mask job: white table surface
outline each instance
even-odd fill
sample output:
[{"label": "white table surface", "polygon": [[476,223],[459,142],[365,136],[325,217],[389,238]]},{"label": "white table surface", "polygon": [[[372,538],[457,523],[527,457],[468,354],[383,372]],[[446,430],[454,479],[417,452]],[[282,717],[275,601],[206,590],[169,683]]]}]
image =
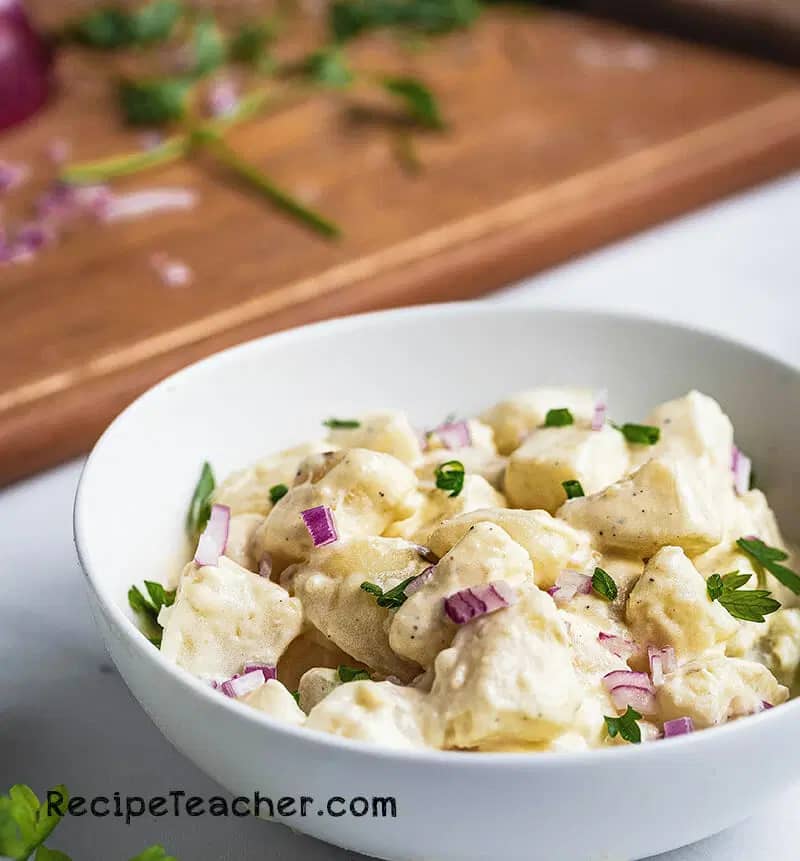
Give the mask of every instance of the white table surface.
[{"label": "white table surface", "polygon": [[[111,665],[91,620],[72,543],[71,506],[81,463],[72,463],[0,492],[0,792],[14,782],[25,782],[40,791],[61,781],[79,795],[158,795],[176,787],[205,797],[221,790],[167,743],[133,699]],[[800,173],[656,229],[510,288],[487,301],[619,309],[693,323],[744,340],[800,366],[800,339],[797,335],[800,306],[800,259],[797,246],[800,217]],[[310,861],[341,861],[362,857],[295,834],[283,827],[252,820],[142,818],[127,828],[119,819],[66,819],[51,844],[70,853],[75,861],[121,861],[159,840],[182,861],[254,861],[264,859],[306,859]],[[693,846],[660,856],[659,861],[795,861],[800,856],[796,825],[800,799],[800,774],[797,787],[744,824]],[[669,829],[669,810],[664,811],[664,827]]]}]

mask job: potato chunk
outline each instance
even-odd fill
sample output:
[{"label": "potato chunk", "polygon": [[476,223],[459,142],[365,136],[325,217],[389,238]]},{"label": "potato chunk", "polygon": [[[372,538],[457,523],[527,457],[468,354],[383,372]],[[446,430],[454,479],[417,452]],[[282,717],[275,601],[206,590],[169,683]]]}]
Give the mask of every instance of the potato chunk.
[{"label": "potato chunk", "polygon": [[379,606],[374,596],[361,589],[361,584],[368,580],[385,591],[418,574],[428,565],[419,555],[415,546],[401,539],[379,538],[352,538],[314,551],[309,562],[299,567],[293,575],[292,583],[295,596],[302,602],[306,619],[340,648],[362,663],[383,674],[397,676],[406,682],[419,672],[419,667],[397,656],[389,646],[388,630],[393,614],[392,610]]},{"label": "potato chunk", "polygon": [[621,478],[628,469],[628,452],[624,437],[617,431],[606,424],[599,432],[573,425],[565,427],[551,427],[535,429],[527,439],[510,457],[505,477],[504,488],[510,503],[515,507],[529,509],[544,509],[553,514],[567,499],[562,482],[578,479],[587,495],[601,490]]},{"label": "potato chunk", "polygon": [[340,736],[395,748],[419,748],[427,746],[426,731],[430,718],[426,701],[426,695],[415,689],[401,686],[388,682],[356,681],[340,685],[323,699],[311,710],[305,725],[310,728]]},{"label": "potato chunk", "polygon": [[259,562],[254,557],[252,545],[252,538],[264,519],[260,514],[237,514],[230,519],[227,542],[225,548],[225,556],[248,570],[257,571]]},{"label": "potato chunk", "polygon": [[352,537],[379,535],[394,521],[407,517],[413,512],[412,501],[417,484],[416,476],[406,465],[389,455],[364,449],[352,449],[308,459],[300,465],[295,485],[274,507],[253,538],[254,551],[258,557],[267,552],[272,555],[274,572],[279,573],[289,564],[308,558],[314,546],[301,514],[305,509],[326,505],[332,510],[340,541]]},{"label": "potato chunk", "polygon": [[788,690],[777,682],[768,669],[758,663],[734,658],[718,657],[705,657],[686,664],[664,677],[664,683],[657,688],[657,699],[661,717],[664,721],[686,716],[692,719],[695,729],[702,729],[723,723],[734,718],[761,711],[765,702],[775,705],[785,702],[788,697]]},{"label": "potato chunk", "polygon": [[626,617],[637,642],[660,647],[673,646],[678,660],[687,660],[715,649],[721,652],[723,643],[736,633],[739,624],[718,602],[710,600],[705,581],[679,547],[665,547],[649,560],[641,577],[630,593],[626,609]]},{"label": "potato chunk", "polygon": [[603,551],[615,551],[649,557],[665,546],[680,546],[690,555],[701,553],[720,542],[722,531],[710,488],[700,466],[677,461],[654,459],[649,461],[632,475],[596,494],[568,501],[558,510],[558,515],[577,528],[592,532]]},{"label": "potato chunk", "polygon": [[510,454],[519,447],[522,441],[530,432],[544,423],[547,412],[551,409],[568,408],[577,422],[588,422],[593,414],[594,402],[593,392],[587,389],[554,388],[542,387],[518,393],[500,402],[484,412],[480,418],[492,427],[498,451],[504,455]]},{"label": "potato chunk", "polygon": [[550,588],[564,568],[583,570],[591,564],[594,558],[588,534],[579,531],[542,510],[525,510],[502,508],[481,508],[447,520],[430,534],[427,545],[437,556],[442,557],[454,547],[477,522],[493,523],[502,528],[510,537],[527,551],[533,564],[535,582],[541,588]]},{"label": "potato chunk", "polygon": [[413,466],[420,461],[422,454],[419,437],[411,425],[407,416],[402,411],[382,411],[358,417],[359,426],[355,428],[332,429],[328,438],[333,444],[333,448],[362,448],[388,454],[408,465]]},{"label": "potato chunk", "polygon": [[430,579],[407,599],[394,615],[389,631],[389,643],[397,654],[425,668],[431,667],[438,653],[451,643],[457,627],[445,614],[443,604],[446,597],[464,588],[501,580],[514,586],[533,579],[533,569],[527,552],[496,525],[489,523],[478,523],[470,527],[466,534],[437,564]]},{"label": "potato chunk", "polygon": [[300,679],[298,688],[299,704],[303,712],[307,714],[330,693],[342,683],[336,669],[319,667],[314,667],[307,670]]},{"label": "potato chunk", "polygon": [[270,679],[263,685],[241,699],[244,703],[282,722],[297,726],[304,725],[306,716],[300,708],[292,695],[283,684],[276,680]]},{"label": "potato chunk", "polygon": [[300,601],[291,597],[282,587],[243,568],[225,557],[221,557],[217,566],[188,566],[182,578],[174,605],[161,611],[159,621],[164,627],[161,651],[173,661],[196,675],[214,679],[227,678],[241,671],[243,664],[249,660],[274,666],[288,645],[299,633],[302,625],[302,607]]},{"label": "potato chunk", "polygon": [[518,600],[512,606],[474,620],[459,629],[451,646],[438,656],[435,663],[435,681],[430,695],[442,722],[443,743],[445,747],[470,748],[492,747],[506,743],[539,743],[549,741],[571,728],[581,701],[581,691],[572,662],[565,627],[551,598],[529,582],[518,588]]}]

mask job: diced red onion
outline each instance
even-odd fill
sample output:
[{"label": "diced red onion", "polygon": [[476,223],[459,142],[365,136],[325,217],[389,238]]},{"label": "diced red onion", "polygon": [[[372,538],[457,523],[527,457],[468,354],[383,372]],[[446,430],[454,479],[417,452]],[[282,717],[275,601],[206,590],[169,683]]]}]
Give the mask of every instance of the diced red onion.
[{"label": "diced red onion", "polygon": [[401,679],[394,675],[389,675],[383,680],[385,681],[398,686],[405,686],[405,683]]},{"label": "diced red onion", "polygon": [[142,133],[139,137],[141,147],[146,151],[150,151],[161,145],[164,141],[164,134],[157,130],[149,130]]},{"label": "diced red onion", "polygon": [[268,552],[264,552],[259,563],[258,574],[263,578],[268,579],[271,577],[273,562],[272,555]]},{"label": "diced red onion", "polygon": [[607,390],[601,389],[595,395],[595,401],[591,425],[592,431],[598,431],[602,429],[606,422],[607,404]]},{"label": "diced red onion", "polygon": [[0,130],[21,122],[36,112],[47,100],[51,87],[52,53],[50,47],[34,29],[22,3],[17,0],[0,0]]},{"label": "diced red onion", "polygon": [[300,513],[315,547],[318,547],[333,543],[338,539],[338,535],[332,511],[329,507],[324,505],[308,509]]},{"label": "diced red onion", "polygon": [[262,670],[253,670],[240,675],[236,675],[219,685],[219,689],[227,696],[234,698],[238,698],[250,693],[264,685],[268,679]]},{"label": "diced red onion", "polygon": [[664,732],[664,738],[672,737],[690,733],[694,731],[693,721],[691,717],[682,717],[666,721],[663,726]]},{"label": "diced red onion", "polygon": [[234,81],[229,78],[223,78],[212,82],[208,88],[206,96],[206,105],[207,113],[213,117],[220,117],[227,116],[235,111],[239,103],[239,91]]},{"label": "diced red onion", "polygon": [[464,624],[478,617],[512,605],[516,600],[516,594],[512,587],[504,581],[500,580],[492,583],[470,587],[459,591],[445,598],[444,605],[445,613],[455,624]]},{"label": "diced red onion", "polygon": [[468,447],[472,444],[469,427],[466,421],[445,423],[437,427],[432,431],[438,438],[444,447],[452,450],[464,447]]},{"label": "diced red onion", "polygon": [[256,662],[245,662],[243,670],[243,675],[254,672],[262,672],[266,680],[273,679],[277,679],[277,671],[275,666]]},{"label": "diced red onion", "polygon": [[217,565],[219,559],[225,552],[229,531],[231,511],[227,505],[213,504],[209,520],[199,539],[194,561],[200,565]]},{"label": "diced red onion", "polygon": [[603,677],[602,681],[605,688],[610,692],[620,687],[633,687],[650,692],[654,692],[654,688],[649,676],[645,673],[628,670],[616,670],[608,673]]},{"label": "diced red onion", "polygon": [[[4,194],[21,186],[28,179],[30,172],[28,165],[21,163],[14,163],[3,160],[0,160],[0,194]],[[0,40],[2,37],[2,33],[0,33]],[[2,45],[0,45],[0,50],[2,50]]]},{"label": "diced red onion", "polygon": [[162,212],[181,210],[188,210],[196,205],[197,198],[195,193],[188,189],[164,187],[113,195],[101,215],[102,220],[109,222],[114,222]]},{"label": "diced red onion", "polygon": [[163,252],[158,252],[151,255],[149,261],[151,266],[165,286],[172,287],[180,287],[187,286],[191,283],[193,275],[190,267],[185,263],[175,258],[171,258]]},{"label": "diced red onion", "polygon": [[565,568],[561,573],[557,579],[555,586],[548,590],[548,592],[559,606],[563,606],[573,599],[576,594],[590,594],[592,589],[592,578],[579,572]]},{"label": "diced red onion", "polygon": [[602,632],[599,632],[598,637],[599,641],[608,651],[626,661],[636,652],[636,646],[635,642],[623,637]]},{"label": "diced red onion", "polygon": [[663,676],[674,671],[677,667],[675,652],[673,646],[667,646],[660,649],[652,645],[648,647],[648,656],[650,671],[654,685],[660,685],[663,681]]},{"label": "diced red onion", "polygon": [[763,700],[761,704],[764,710],[772,709],[774,707],[772,703]]},{"label": "diced red onion", "polygon": [[412,595],[416,592],[430,580],[434,572],[435,566],[432,565],[425,569],[412,581],[405,587],[404,594],[408,596]]},{"label": "diced red onion", "polygon": [[750,485],[752,466],[752,461],[739,448],[734,445],[732,449],[731,466],[733,474],[734,487],[737,494],[742,495],[748,492]]},{"label": "diced red onion", "polygon": [[657,711],[656,700],[654,693],[639,687],[621,685],[610,691],[610,696],[614,705],[618,710],[623,711],[629,706],[642,714],[648,715],[653,714]]},{"label": "diced red onion", "polygon": [[47,157],[54,165],[59,166],[64,164],[69,158],[71,151],[71,146],[68,141],[62,138],[54,138],[48,144],[46,150]]},{"label": "diced red onion", "polygon": [[428,449],[428,432],[416,429],[415,431],[420,447],[421,451],[424,452]]}]

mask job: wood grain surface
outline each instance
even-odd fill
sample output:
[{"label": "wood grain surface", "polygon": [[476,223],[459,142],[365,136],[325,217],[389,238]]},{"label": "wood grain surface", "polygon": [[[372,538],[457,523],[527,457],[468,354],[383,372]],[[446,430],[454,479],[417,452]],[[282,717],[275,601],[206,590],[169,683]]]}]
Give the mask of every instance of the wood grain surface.
[{"label": "wood grain surface", "polygon": [[[113,415],[146,387],[184,364],[228,345],[286,327],[359,310],[475,296],[576,254],[800,165],[800,87],[794,70],[563,13],[495,9],[471,31],[456,33],[410,53],[388,37],[376,36],[358,49],[357,63],[365,68],[398,69],[425,76],[440,97],[449,125],[447,133],[416,136],[423,171],[412,176],[398,163],[389,127],[356,119],[337,96],[318,96],[235,130],[230,144],[344,226],[344,237],[335,243],[321,240],[231,185],[206,162],[187,162],[124,182],[121,189],[179,185],[197,190],[201,204],[195,210],[105,226],[83,226],[29,264],[0,268],[0,481],[7,482],[87,450]],[[0,138],[0,157],[32,162],[38,179],[8,203],[7,218],[17,218],[48,174],[43,150],[54,137],[66,138],[80,159],[136,148],[136,135],[119,127],[98,60],[70,53],[60,60],[61,94],[38,119]],[[191,287],[167,287],[154,276],[148,257],[159,250],[188,263],[195,274]]]}]

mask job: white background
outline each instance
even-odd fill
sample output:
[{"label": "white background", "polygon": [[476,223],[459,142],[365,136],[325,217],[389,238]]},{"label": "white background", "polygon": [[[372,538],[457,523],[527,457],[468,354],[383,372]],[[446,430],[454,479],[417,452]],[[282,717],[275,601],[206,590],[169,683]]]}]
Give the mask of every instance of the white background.
[{"label": "white background", "polygon": [[[61,781],[79,795],[157,795],[175,789],[206,796],[222,791],[169,746],[135,702],[110,664],[90,617],[72,543],[71,506],[81,464],[75,462],[0,493],[0,793],[13,782],[27,782],[39,792]],[[800,263],[797,252],[800,218],[800,174],[658,228],[504,291],[486,301],[617,309],[686,322],[733,336],[800,366]],[[51,845],[69,852],[75,861],[123,861],[153,842],[162,842],[181,861],[254,861],[264,859],[344,861],[361,857],[294,834],[284,827],[250,820],[145,818],[128,827],[113,818],[101,820],[69,819],[60,826]],[[694,846],[661,856],[658,861],[795,861],[799,856],[800,775],[796,789],[763,809],[753,797],[754,816],[745,824]],[[603,800],[624,827],[624,798]],[[131,523],[131,541],[145,540]],[[669,829],[669,809],[664,809],[663,828]]]}]

